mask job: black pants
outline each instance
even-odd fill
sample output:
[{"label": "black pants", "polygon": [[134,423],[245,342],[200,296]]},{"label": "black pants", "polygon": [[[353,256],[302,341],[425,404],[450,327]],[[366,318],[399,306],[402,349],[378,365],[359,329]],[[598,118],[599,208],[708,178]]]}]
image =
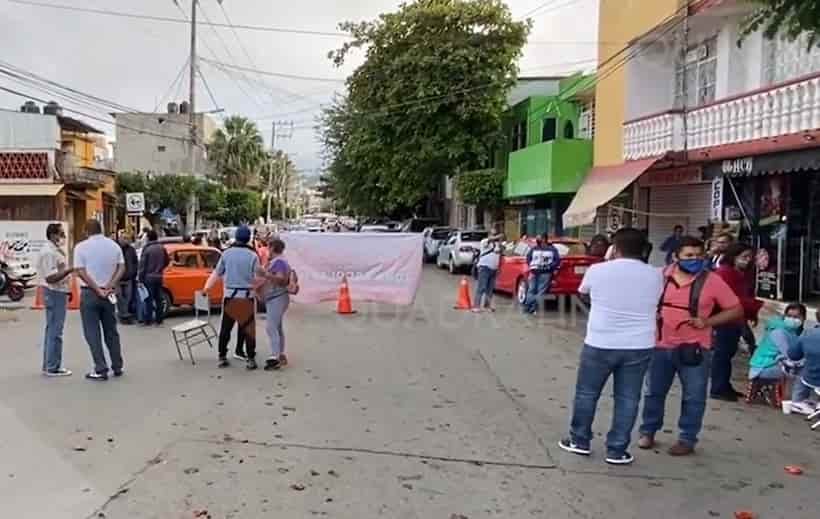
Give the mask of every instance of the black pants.
[{"label": "black pants", "polygon": [[149,295],[148,299],[145,301],[146,305],[146,324],[156,323],[158,324],[162,324],[164,317],[162,305],[162,279],[158,280],[146,279],[145,286],[148,291]]},{"label": "black pants", "polygon": [[716,396],[729,394],[735,390],[731,384],[732,366],[732,361],[738,350],[738,345],[742,332],[742,325],[731,324],[716,327],[714,328],[713,337],[713,349],[714,351],[711,370],[711,394]]},{"label": "black pants", "polygon": [[244,342],[245,353],[248,359],[254,359],[256,355],[255,325],[255,300],[242,297],[225,297],[223,305],[223,310],[219,338],[218,352],[220,358],[226,358],[229,344],[234,324],[238,323],[239,329],[237,351],[241,351],[241,346]]}]

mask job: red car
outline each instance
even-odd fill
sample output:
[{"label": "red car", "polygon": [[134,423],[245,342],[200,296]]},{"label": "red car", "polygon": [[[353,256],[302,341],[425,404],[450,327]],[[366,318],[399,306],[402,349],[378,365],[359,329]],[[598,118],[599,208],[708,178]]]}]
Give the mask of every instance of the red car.
[{"label": "red car", "polygon": [[[569,238],[558,238],[550,241],[558,249],[561,259],[561,263],[557,274],[553,278],[549,294],[562,295],[575,295],[589,266],[601,262],[602,258],[589,255],[587,244],[581,241]],[[502,256],[496,282],[496,291],[514,296],[519,304],[523,304],[527,296],[529,268],[526,259],[528,253],[535,243],[533,239],[518,242],[507,248]]]}]

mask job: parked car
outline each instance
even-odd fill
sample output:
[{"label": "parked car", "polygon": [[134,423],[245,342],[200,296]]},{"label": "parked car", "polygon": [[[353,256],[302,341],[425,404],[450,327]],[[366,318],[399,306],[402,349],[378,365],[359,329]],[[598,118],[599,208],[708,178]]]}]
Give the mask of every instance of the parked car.
[{"label": "parked car", "polygon": [[402,226],[402,232],[409,233],[422,233],[426,228],[440,225],[440,220],[437,218],[413,218],[404,222]]},{"label": "parked car", "polygon": [[456,230],[451,233],[445,242],[440,245],[436,263],[439,268],[447,268],[451,274],[455,274],[472,266],[476,254],[478,253],[481,241],[489,236],[487,231],[470,231]]},{"label": "parked car", "polygon": [[[204,246],[198,246],[187,243],[172,243],[162,243],[170,258],[171,262],[163,274],[163,294],[161,306],[161,310],[165,316],[173,307],[193,305],[195,292],[203,289],[205,283],[221,257],[221,252],[215,248]],[[220,305],[223,294],[223,287],[221,279],[209,293],[209,298],[212,305],[216,306]]]},{"label": "parked car", "polygon": [[438,255],[441,244],[447,240],[454,229],[447,227],[429,227],[423,230],[423,256],[425,262],[431,262],[435,261]]},{"label": "parked car", "polygon": [[[561,258],[561,262],[558,272],[553,277],[550,293],[556,295],[575,295],[589,266],[601,262],[602,258],[590,255],[585,242],[568,238],[557,238],[550,241],[558,250]],[[529,267],[526,260],[527,255],[535,243],[533,239],[509,243],[501,259],[498,275],[496,281],[496,291],[513,295],[519,304],[524,304],[528,289]]]}]

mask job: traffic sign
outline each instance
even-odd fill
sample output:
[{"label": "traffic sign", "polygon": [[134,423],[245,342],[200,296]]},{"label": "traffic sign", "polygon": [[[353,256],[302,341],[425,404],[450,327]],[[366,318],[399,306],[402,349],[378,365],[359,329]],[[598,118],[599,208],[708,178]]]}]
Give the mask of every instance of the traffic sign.
[{"label": "traffic sign", "polygon": [[129,214],[141,214],[145,212],[145,198],[144,193],[127,193],[125,199],[126,205],[126,209]]}]

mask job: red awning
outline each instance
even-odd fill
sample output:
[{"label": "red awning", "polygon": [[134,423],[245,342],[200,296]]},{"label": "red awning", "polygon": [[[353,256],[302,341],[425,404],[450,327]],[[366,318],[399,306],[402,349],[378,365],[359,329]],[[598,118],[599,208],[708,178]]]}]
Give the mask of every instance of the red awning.
[{"label": "red awning", "polygon": [[586,176],[569,207],[563,215],[563,227],[570,228],[589,224],[594,221],[598,207],[603,206],[619,194],[642,174],[653,166],[661,157],[626,162],[622,164],[613,166],[604,166],[592,168]]}]

